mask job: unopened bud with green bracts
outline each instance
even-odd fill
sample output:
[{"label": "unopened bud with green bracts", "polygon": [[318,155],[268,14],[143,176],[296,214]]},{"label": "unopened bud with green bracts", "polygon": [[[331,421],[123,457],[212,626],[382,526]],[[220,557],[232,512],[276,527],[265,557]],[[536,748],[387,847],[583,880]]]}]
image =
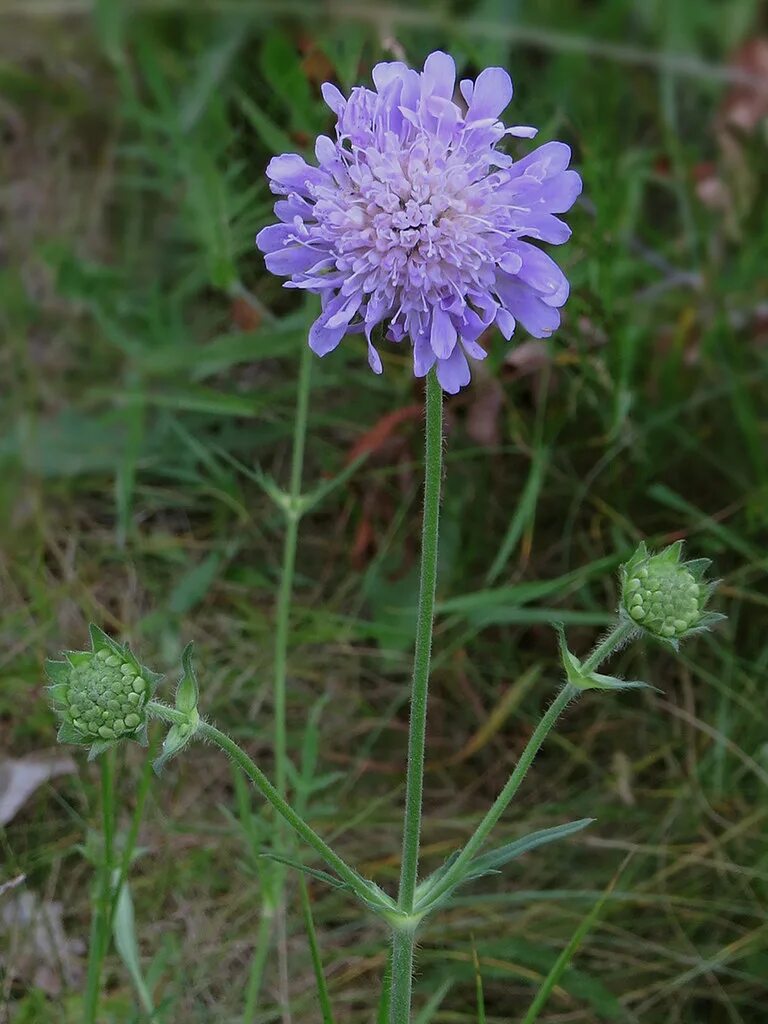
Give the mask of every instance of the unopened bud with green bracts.
[{"label": "unopened bud with green bracts", "polygon": [[154,694],[161,676],[141,665],[126,645],[120,645],[95,626],[90,626],[92,650],[83,652],[66,652],[64,661],[47,660],[46,669],[52,683],[49,689],[54,708],[61,720],[58,741],[91,746],[90,756],[94,756],[121,739],[133,739],[146,744],[147,725],[146,706]]},{"label": "unopened bud with green bracts", "polygon": [[703,577],[710,563],[709,559],[681,561],[683,545],[680,541],[655,554],[650,553],[642,542],[630,559],[621,569],[621,613],[639,628],[676,648],[679,641],[694,633],[708,629],[726,616],[706,611],[707,603],[718,581],[705,581]]}]

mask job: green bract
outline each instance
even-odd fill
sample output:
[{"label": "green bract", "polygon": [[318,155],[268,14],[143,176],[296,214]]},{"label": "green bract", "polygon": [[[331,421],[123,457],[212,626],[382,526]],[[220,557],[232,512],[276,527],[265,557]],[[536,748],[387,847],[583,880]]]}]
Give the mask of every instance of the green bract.
[{"label": "green bract", "polygon": [[182,675],[176,691],[175,710],[184,716],[184,720],[173,724],[166,735],[160,755],[152,764],[158,774],[167,761],[181,751],[189,742],[195,734],[200,723],[200,716],[198,711],[199,687],[193,663],[193,644],[189,643],[184,650],[182,656]]},{"label": "green bract", "polygon": [[703,576],[710,563],[709,558],[681,562],[683,545],[681,540],[656,554],[649,553],[644,542],[640,545],[628,562],[621,568],[621,612],[639,628],[676,647],[680,640],[692,634],[709,628],[725,616],[704,610],[718,581],[704,582]]},{"label": "green bract", "polygon": [[130,738],[146,744],[146,705],[153,695],[161,677],[139,663],[128,647],[119,644],[92,624],[90,631],[92,650],[83,652],[65,652],[65,661],[46,661],[46,670],[53,684],[49,689],[55,711],[61,718],[58,741],[91,746],[90,757],[94,756],[121,739]]}]

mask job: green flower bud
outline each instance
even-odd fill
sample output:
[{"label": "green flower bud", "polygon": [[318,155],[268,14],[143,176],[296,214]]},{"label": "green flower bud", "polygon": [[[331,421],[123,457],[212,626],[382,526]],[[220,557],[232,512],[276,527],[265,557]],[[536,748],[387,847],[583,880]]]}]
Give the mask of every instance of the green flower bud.
[{"label": "green flower bud", "polygon": [[650,554],[643,542],[621,570],[621,601],[620,612],[639,628],[676,647],[680,640],[694,633],[708,629],[726,616],[705,611],[705,607],[718,582],[704,582],[703,576],[710,563],[708,559],[681,562],[683,545],[680,541],[656,554]]},{"label": "green flower bud", "polygon": [[153,696],[161,677],[140,664],[128,647],[117,643],[92,624],[90,631],[92,650],[84,652],[65,652],[65,661],[46,661],[46,670],[53,684],[49,689],[54,708],[61,720],[58,741],[91,746],[91,757],[118,741],[127,738],[146,743],[146,704]]}]

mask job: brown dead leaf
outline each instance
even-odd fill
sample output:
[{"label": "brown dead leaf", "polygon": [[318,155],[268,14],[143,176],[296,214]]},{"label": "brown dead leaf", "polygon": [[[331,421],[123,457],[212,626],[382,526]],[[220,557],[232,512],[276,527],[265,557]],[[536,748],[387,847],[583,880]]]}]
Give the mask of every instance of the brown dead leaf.
[{"label": "brown dead leaf", "polygon": [[251,331],[256,329],[261,325],[262,317],[260,310],[241,296],[237,296],[233,300],[231,304],[230,312],[233,323],[241,330],[246,331]]},{"label": "brown dead leaf", "polygon": [[750,137],[756,136],[761,127],[768,127],[768,37],[757,37],[744,42],[732,55],[728,65],[749,77],[749,81],[734,83],[725,94],[715,119],[714,128],[720,154],[717,166],[701,165],[695,172],[695,191],[703,205],[721,216],[725,237],[734,240],[742,239],[749,223],[750,213],[762,187],[754,157],[750,152]]},{"label": "brown dead leaf", "polygon": [[473,441],[482,447],[491,448],[499,445],[501,438],[501,427],[500,418],[504,403],[504,390],[498,378],[490,374],[481,362],[475,369],[475,377],[474,386],[469,394],[466,421],[466,432]]},{"label": "brown dead leaf", "polygon": [[82,957],[85,948],[82,940],[69,938],[64,929],[62,904],[58,902],[41,901],[33,891],[21,889],[0,904],[0,968],[8,980],[17,979],[27,986],[38,988],[50,997],[57,997],[65,987],[72,988],[79,986],[82,980]]},{"label": "brown dead leaf", "polygon": [[372,521],[365,510],[357,526],[350,554],[351,561],[356,568],[361,569],[367,564],[370,553],[375,550],[375,533]]},{"label": "brown dead leaf", "polygon": [[396,410],[382,417],[356,441],[348,453],[346,460],[347,464],[351,463],[363,455],[376,452],[384,445],[401,423],[418,419],[423,415],[422,405],[411,405]]},{"label": "brown dead leaf", "polygon": [[510,348],[504,360],[505,364],[512,367],[516,372],[516,376],[524,376],[538,372],[551,362],[552,357],[550,348],[544,340],[529,340]]},{"label": "brown dead leaf", "polygon": [[768,37],[756,37],[745,42],[732,54],[729,65],[752,76],[755,83],[737,83],[732,85],[723,98],[719,116],[722,124],[752,134],[764,120],[768,119]]},{"label": "brown dead leaf", "polygon": [[303,35],[299,41],[299,47],[303,54],[302,68],[308,80],[319,89],[325,82],[332,81],[336,78],[336,70],[333,64],[326,54],[315,45],[314,41],[310,35]]}]

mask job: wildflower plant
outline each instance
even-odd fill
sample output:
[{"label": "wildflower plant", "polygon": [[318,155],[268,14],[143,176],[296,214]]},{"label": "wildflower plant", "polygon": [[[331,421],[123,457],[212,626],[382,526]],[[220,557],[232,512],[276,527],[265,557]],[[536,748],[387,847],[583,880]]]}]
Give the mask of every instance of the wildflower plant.
[{"label": "wildflower plant", "polygon": [[[172,705],[155,699],[158,676],[140,664],[129,650],[92,626],[92,651],[67,653],[64,661],[48,662],[53,703],[62,721],[59,739],[89,745],[92,757],[125,738],[146,742],[147,721],[156,718],[170,727],[155,766],[159,769],[196,739],[212,742],[233,760],[279,816],[278,845],[265,854],[343,889],[381,919],[391,934],[391,952],[382,1001],[392,1024],[410,1023],[416,936],[425,919],[446,905],[460,886],[494,872],[525,852],[575,834],[592,823],[588,818],[540,830],[490,852],[485,845],[523,782],[535,756],[562,712],[586,690],[622,690],[646,686],[599,671],[606,659],[643,633],[672,646],[723,618],[705,608],[715,584],[704,581],[707,560],[682,561],[680,543],[652,555],[642,543],[621,569],[621,596],[612,626],[583,659],[570,652],[563,628],[557,628],[563,683],[533,732],[506,784],[466,841],[431,876],[420,877],[420,843],[428,695],[437,574],[440,501],[443,470],[443,392],[453,393],[470,381],[469,361],[486,356],[478,339],[493,324],[509,339],[518,324],[539,338],[555,330],[569,286],[558,266],[534,242],[563,243],[571,232],[558,216],[571,206],[582,187],[577,173],[568,169],[570,150],[562,143],[547,143],[517,161],[499,147],[506,137],[532,138],[534,128],[506,128],[499,119],[513,93],[506,71],[494,67],[459,85],[461,104],[455,98],[455,63],[445,52],[429,55],[420,74],[401,63],[379,64],[373,71],[374,89],[355,88],[348,99],[330,84],[322,92],[337,119],[335,140],[321,135],[316,144],[317,167],[292,154],[274,158],[268,169],[280,223],[266,228],[257,236],[269,270],[289,278],[287,285],[320,294],[322,312],[312,325],[301,364],[290,492],[264,477],[260,481],[286,517],[286,534],[275,640],[275,782],[238,745],[198,713],[200,694],[190,646],[182,656],[182,673]],[[417,625],[411,686],[406,788],[399,887],[392,895],[356,871],[314,830],[287,797],[285,715],[286,648],[297,531],[302,513],[330,491],[333,482],[304,497],[300,492],[309,385],[310,351],[322,356],[334,349],[348,333],[365,335],[372,370],[384,368],[377,346],[382,340],[411,345],[414,374],[425,378],[425,479]],[[322,872],[291,860],[279,843],[284,830],[291,829],[329,869]],[[245,1019],[251,1018],[259,978],[251,974]]]}]

